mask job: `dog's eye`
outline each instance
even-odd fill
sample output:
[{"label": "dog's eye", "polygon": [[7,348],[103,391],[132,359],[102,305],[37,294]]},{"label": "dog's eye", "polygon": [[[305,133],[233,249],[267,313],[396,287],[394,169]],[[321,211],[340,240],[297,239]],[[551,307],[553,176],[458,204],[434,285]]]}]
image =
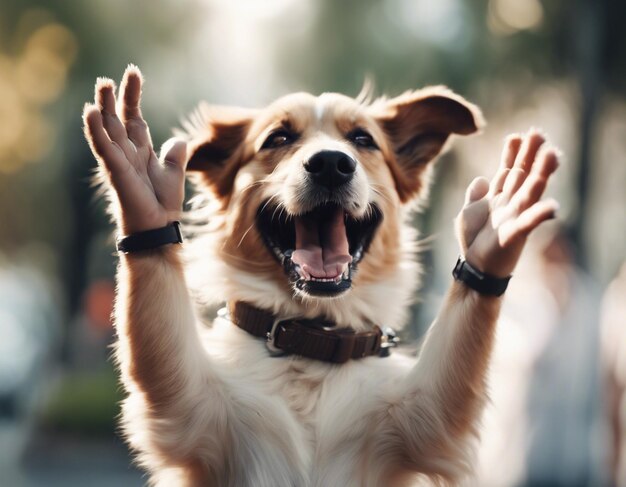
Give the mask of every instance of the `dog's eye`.
[{"label": "dog's eye", "polygon": [[296,139],[295,135],[283,129],[279,129],[269,134],[263,143],[260,149],[267,149],[276,148],[288,145],[292,143]]},{"label": "dog's eye", "polygon": [[348,135],[348,139],[357,146],[359,147],[371,149],[379,149],[373,138],[368,132],[362,129],[356,129]]}]

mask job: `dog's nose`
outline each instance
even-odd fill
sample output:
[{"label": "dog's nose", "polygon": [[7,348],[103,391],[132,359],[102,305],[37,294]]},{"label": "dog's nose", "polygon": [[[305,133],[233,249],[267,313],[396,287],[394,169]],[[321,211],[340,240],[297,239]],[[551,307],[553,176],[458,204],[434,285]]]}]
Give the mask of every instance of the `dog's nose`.
[{"label": "dog's nose", "polygon": [[321,151],[313,155],[309,160],[304,163],[304,167],[314,182],[320,185],[330,189],[338,187],[346,183],[351,180],[356,169],[356,161],[351,157],[345,153],[340,151]]}]

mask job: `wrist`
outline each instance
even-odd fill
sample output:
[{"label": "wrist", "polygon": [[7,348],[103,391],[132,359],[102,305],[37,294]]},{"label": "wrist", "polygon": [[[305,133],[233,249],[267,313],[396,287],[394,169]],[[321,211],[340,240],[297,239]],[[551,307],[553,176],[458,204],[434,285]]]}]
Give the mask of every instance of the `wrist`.
[{"label": "wrist", "polygon": [[117,232],[118,236],[126,236],[161,228],[169,224],[173,220],[169,220],[166,218],[162,218],[160,219],[139,221],[132,221],[123,219],[119,222]]},{"label": "wrist", "polygon": [[143,280],[148,276],[152,276],[156,272],[160,272],[166,268],[174,270],[177,272],[184,272],[182,246],[178,245],[169,245],[160,247],[154,249],[131,253],[119,253],[120,263],[125,270],[133,275],[140,275]]},{"label": "wrist", "polygon": [[504,279],[510,277],[513,271],[514,266],[510,265],[509,259],[497,258],[499,259],[489,259],[471,252],[466,252],[460,256],[474,269],[482,273],[498,279]]},{"label": "wrist", "polygon": [[179,222],[175,221],[160,227],[129,234],[121,235],[117,238],[116,245],[118,252],[126,254],[150,251],[175,244],[180,244],[183,240]]},{"label": "wrist", "polygon": [[179,260],[178,254],[182,246],[178,245],[168,245],[137,252],[129,252],[131,253],[118,252],[120,259],[135,262],[145,261],[149,262],[155,259],[162,260],[172,260],[174,261]]},{"label": "wrist", "polygon": [[163,210],[150,212],[142,211],[120,211],[121,215],[118,221],[118,235],[129,235],[137,233],[161,228],[175,221],[179,221],[182,215],[182,211],[161,209]]},{"label": "wrist", "polygon": [[504,293],[508,285],[511,276],[501,277],[486,273],[476,268],[470,263],[460,256],[452,272],[454,279],[460,283],[482,295],[487,296],[499,297]]},{"label": "wrist", "polygon": [[495,301],[500,302],[504,296],[499,296],[482,294],[468,286],[464,282],[454,279],[450,288],[453,295],[454,295],[462,301],[471,306],[478,303]]}]

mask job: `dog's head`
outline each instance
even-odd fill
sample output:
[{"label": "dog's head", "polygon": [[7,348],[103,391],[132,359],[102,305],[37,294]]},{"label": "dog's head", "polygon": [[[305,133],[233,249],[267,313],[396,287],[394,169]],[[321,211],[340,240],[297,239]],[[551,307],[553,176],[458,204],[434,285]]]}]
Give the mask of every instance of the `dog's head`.
[{"label": "dog's head", "polygon": [[427,169],[452,134],[466,135],[476,132],[482,124],[480,110],[443,87],[434,87],[371,103],[328,92],[318,97],[302,93],[285,96],[264,109],[254,110],[201,106],[192,124],[187,126],[190,143],[188,170],[202,186],[211,192],[219,206],[212,217],[221,222],[216,250],[231,269],[276,284],[267,290],[292,302],[318,305],[339,297],[345,302],[357,289],[379,284],[397,273],[405,257],[402,243],[403,207],[422,193],[427,183]]}]

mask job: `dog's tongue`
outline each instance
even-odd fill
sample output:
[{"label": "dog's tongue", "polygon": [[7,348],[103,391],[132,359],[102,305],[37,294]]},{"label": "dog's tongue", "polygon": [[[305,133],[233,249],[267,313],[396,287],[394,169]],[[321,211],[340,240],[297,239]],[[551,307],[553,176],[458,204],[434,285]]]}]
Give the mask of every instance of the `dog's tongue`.
[{"label": "dog's tongue", "polygon": [[343,210],[338,207],[321,215],[295,217],[296,247],[292,255],[292,261],[299,266],[305,278],[313,277],[320,278],[336,278],[344,272],[346,267],[352,260],[349,251],[349,245],[346,233]]}]

